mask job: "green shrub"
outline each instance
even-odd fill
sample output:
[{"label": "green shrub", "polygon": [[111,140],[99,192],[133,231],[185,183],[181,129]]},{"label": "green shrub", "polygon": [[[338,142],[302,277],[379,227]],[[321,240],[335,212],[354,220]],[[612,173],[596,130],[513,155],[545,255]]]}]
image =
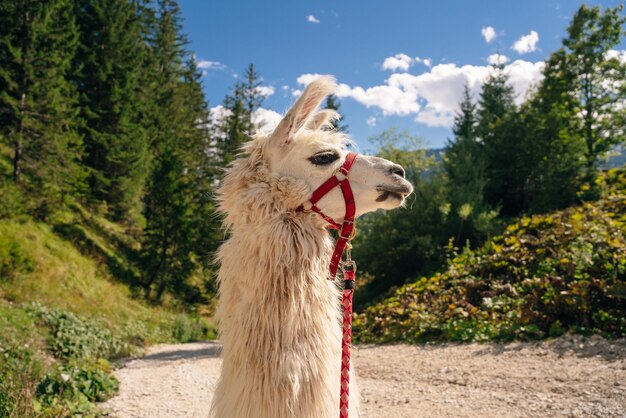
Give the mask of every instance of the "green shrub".
[{"label": "green shrub", "polygon": [[146,345],[147,341],[151,339],[151,332],[143,321],[137,320],[127,321],[118,331],[121,339],[131,346],[139,347],[143,347]]},{"label": "green shrub", "polygon": [[49,328],[50,334],[48,341],[49,348],[56,357],[64,360],[75,359],[114,358],[128,355],[130,351],[129,345],[113,335],[111,331],[98,321],[82,317],[70,312],[46,308],[40,305],[33,304],[32,311],[43,325]]},{"label": "green shrub", "polygon": [[401,287],[391,297],[354,317],[355,338],[361,342],[481,341],[490,340],[533,339],[560,335],[569,330],[577,332],[594,332],[613,337],[626,337],[626,225],[623,221],[626,210],[626,196],[616,194],[594,203],[548,215],[522,218],[480,249],[455,255],[446,271]]},{"label": "green shrub", "polygon": [[35,410],[45,416],[61,416],[95,415],[97,410],[93,402],[100,402],[106,400],[118,391],[118,382],[109,374],[110,366],[106,360],[101,359],[97,361],[72,361],[65,365],[58,365],[49,371],[38,386],[37,391],[37,400],[35,404]]},{"label": "green shrub", "polygon": [[211,327],[201,318],[191,318],[186,315],[177,315],[173,322],[172,337],[178,342],[184,343],[189,342],[202,341],[215,338],[215,330]]},{"label": "green shrub", "polygon": [[7,281],[13,280],[17,277],[19,273],[25,273],[33,271],[33,263],[26,255],[18,242],[7,236],[0,236],[0,281],[4,280]]}]

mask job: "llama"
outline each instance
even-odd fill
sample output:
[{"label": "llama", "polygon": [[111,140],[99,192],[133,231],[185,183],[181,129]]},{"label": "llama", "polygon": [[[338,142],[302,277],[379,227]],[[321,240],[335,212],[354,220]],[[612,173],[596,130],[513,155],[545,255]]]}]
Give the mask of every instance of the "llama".
[{"label": "llama", "polygon": [[[242,156],[232,164],[219,190],[219,207],[224,217],[224,225],[230,236],[219,249],[217,257],[220,267],[218,276],[220,297],[216,315],[220,324],[220,338],[223,345],[223,365],[211,408],[211,416],[218,418],[327,418],[338,415],[341,348],[340,307],[340,289],[328,277],[329,261],[333,246],[324,220],[318,214],[295,211],[298,207],[309,199],[313,191],[340,167],[346,155],[347,136],[327,128],[338,114],[330,110],[316,111],[323,99],[337,87],[332,77],[324,76],[311,83],[271,134],[257,136],[245,145]],[[380,208],[391,209],[401,206],[413,187],[405,179],[402,167],[380,158],[360,155],[348,175],[356,200],[357,215]],[[340,222],[344,215],[344,201],[340,189],[336,187],[316,204],[325,214]],[[359,415],[356,385],[351,378],[350,416],[355,418]]]}]

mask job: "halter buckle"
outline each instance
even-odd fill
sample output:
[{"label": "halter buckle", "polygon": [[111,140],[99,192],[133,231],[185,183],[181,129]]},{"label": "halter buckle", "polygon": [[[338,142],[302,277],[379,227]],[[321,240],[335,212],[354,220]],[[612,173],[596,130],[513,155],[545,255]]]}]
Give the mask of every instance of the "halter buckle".
[{"label": "halter buckle", "polygon": [[[357,230],[354,221],[344,221],[342,225],[342,228],[338,231],[338,235],[339,237],[348,241],[351,241],[356,235]],[[344,226],[346,224],[351,224],[352,226],[352,230],[348,237],[342,235],[343,224]]]}]

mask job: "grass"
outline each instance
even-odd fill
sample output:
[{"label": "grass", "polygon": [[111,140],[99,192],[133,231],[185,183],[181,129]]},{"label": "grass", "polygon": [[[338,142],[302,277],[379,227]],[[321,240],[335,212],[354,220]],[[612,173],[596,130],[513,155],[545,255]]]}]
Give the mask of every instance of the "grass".
[{"label": "grass", "polygon": [[[55,227],[26,218],[0,219],[0,417],[49,416],[98,416],[99,412],[93,402],[110,397],[118,385],[110,375],[109,359],[135,352],[145,345],[164,342],[185,342],[213,338],[216,330],[209,320],[172,306],[153,306],[138,298],[128,285],[119,279],[120,269],[131,264],[127,262],[134,243],[120,226],[93,215],[80,207],[75,207],[73,213],[62,213],[55,221]],[[138,274],[129,269],[126,274]]]}]

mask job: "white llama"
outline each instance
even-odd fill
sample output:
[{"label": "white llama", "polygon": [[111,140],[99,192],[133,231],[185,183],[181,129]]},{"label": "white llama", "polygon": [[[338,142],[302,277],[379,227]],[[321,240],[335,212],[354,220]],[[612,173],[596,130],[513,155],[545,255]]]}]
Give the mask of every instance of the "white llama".
[{"label": "white llama", "polygon": [[[211,408],[212,417],[221,418],[328,418],[339,414],[341,345],[340,292],[335,282],[328,280],[329,261],[333,246],[324,220],[315,213],[296,212],[296,208],[311,198],[311,193],[341,166],[347,154],[345,134],[326,129],[337,113],[329,110],[316,111],[322,100],[336,88],[333,78],[325,76],[311,83],[272,133],[256,137],[245,145],[244,153],[230,168],[219,191],[220,208],[229,237],[219,250],[219,305],[217,314],[220,324],[220,338],[223,345],[223,366]],[[380,158],[359,155],[348,176],[356,201],[357,215],[381,208],[392,209],[401,205],[413,188],[405,179],[402,167]],[[316,203],[325,214],[340,222],[344,215],[344,199],[338,186]],[[351,378],[350,403],[350,418],[356,418],[359,413],[358,392]]]}]

